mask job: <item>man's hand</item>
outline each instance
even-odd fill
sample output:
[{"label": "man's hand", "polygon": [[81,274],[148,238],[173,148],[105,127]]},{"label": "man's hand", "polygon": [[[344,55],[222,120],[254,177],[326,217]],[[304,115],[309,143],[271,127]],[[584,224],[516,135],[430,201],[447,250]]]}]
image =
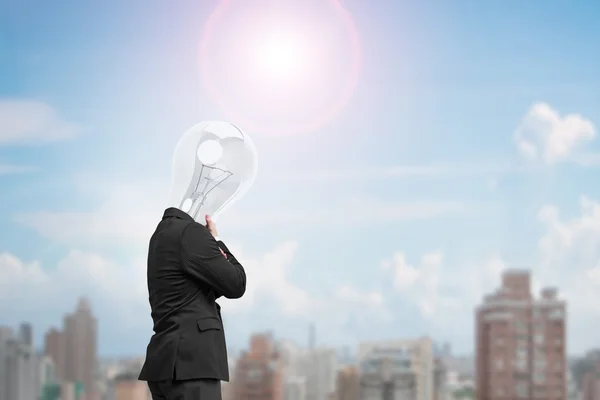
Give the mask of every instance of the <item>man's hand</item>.
[{"label": "man's hand", "polygon": [[205,216],[206,226],[206,227],[212,235],[214,238],[218,237],[218,235],[215,223],[214,222],[210,217],[211,216],[207,215]]}]

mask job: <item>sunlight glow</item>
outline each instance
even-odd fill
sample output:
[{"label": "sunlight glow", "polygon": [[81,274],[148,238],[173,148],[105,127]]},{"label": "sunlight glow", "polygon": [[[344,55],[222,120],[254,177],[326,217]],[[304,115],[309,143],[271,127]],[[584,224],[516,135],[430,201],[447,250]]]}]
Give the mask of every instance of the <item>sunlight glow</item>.
[{"label": "sunlight glow", "polygon": [[302,78],[302,74],[306,69],[307,64],[313,62],[314,55],[310,54],[307,44],[296,38],[284,35],[278,32],[273,32],[270,37],[266,38],[258,44],[258,50],[256,54],[256,61],[258,66],[261,71],[269,80],[284,81],[291,79],[298,79]]},{"label": "sunlight glow", "polygon": [[317,1],[291,0],[252,0],[223,0],[209,17],[201,44],[200,61],[203,82],[211,101],[217,104],[227,117],[249,130],[278,135],[284,135],[314,131],[330,120],[347,104],[353,93],[357,83],[360,52],[357,32],[350,17],[337,0]]}]

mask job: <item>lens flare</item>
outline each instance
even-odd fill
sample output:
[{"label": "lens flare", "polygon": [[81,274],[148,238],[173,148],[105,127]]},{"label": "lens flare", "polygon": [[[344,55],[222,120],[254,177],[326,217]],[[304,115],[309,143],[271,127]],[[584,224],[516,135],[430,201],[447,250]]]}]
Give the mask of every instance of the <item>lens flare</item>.
[{"label": "lens flare", "polygon": [[360,54],[357,32],[349,15],[337,0],[329,0],[314,2],[303,0],[230,0],[221,2],[208,20],[201,45],[200,62],[203,84],[211,100],[219,106],[226,116],[253,131],[280,135],[311,132],[315,130],[331,120],[349,102],[357,83]]},{"label": "lens flare", "polygon": [[261,42],[259,42],[256,57],[259,66],[265,78],[277,81],[288,81],[291,79],[301,79],[304,65],[309,59],[310,55],[305,44],[292,37],[287,37],[279,33],[275,33],[270,37],[265,39]]}]

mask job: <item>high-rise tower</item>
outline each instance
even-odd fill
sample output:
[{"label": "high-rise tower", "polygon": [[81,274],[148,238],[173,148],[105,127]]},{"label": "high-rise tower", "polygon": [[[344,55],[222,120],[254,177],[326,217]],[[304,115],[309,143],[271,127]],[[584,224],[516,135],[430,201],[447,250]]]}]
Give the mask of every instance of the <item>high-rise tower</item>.
[{"label": "high-rise tower", "polygon": [[566,356],[565,352],[566,318],[566,303],[558,298],[556,289],[544,288],[538,298],[533,298],[530,289],[530,275],[529,271],[511,270],[503,274],[501,288],[494,293],[485,297],[483,303],[476,311],[476,388],[478,400],[515,399],[534,400],[566,399]]}]

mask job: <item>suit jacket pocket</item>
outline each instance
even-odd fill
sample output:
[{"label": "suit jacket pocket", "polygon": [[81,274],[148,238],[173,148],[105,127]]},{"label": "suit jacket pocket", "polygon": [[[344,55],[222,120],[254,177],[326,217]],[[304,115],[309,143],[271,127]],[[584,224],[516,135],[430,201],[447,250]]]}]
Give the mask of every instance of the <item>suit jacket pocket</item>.
[{"label": "suit jacket pocket", "polygon": [[197,320],[197,325],[200,332],[202,332],[210,330],[222,330],[222,326],[220,321],[218,318],[214,317],[208,317],[201,319]]},{"label": "suit jacket pocket", "polygon": [[208,378],[226,380],[228,379],[226,346],[223,328],[219,318],[211,316],[195,320],[193,325],[189,326],[188,330],[182,331],[179,342],[178,355],[176,366],[175,378],[179,380]]}]

